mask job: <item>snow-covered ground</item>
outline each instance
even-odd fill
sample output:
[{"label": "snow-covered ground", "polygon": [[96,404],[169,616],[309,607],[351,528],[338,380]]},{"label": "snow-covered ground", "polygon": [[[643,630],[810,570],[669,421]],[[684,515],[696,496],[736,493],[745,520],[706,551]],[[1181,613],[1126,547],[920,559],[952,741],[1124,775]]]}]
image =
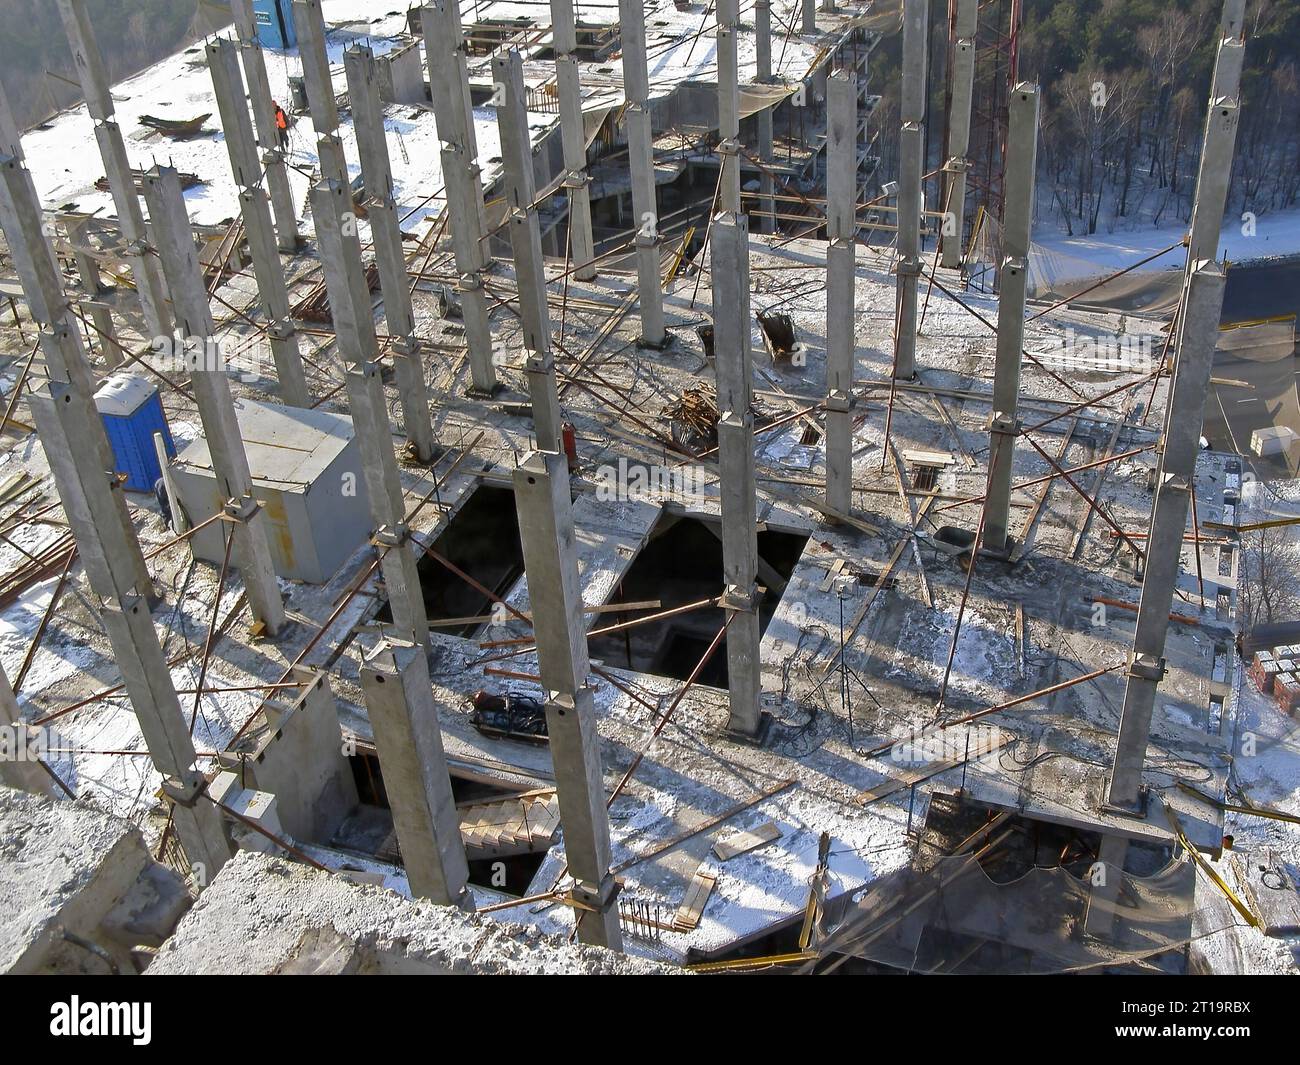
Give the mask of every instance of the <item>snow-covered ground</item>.
[{"label": "snow-covered ground", "polygon": [[[1052,225],[1035,229],[1034,244],[1039,252],[1086,261],[1095,265],[1100,273],[1129,266],[1179,241],[1186,232],[1188,226],[1178,221],[1158,226],[1148,225],[1085,236],[1069,236]],[[1236,264],[1300,255],[1300,209],[1259,215],[1253,222],[1231,215],[1225,218],[1220,238],[1218,256]],[[1182,266],[1183,249],[1176,249],[1146,265],[1144,269],[1175,269]]]}]

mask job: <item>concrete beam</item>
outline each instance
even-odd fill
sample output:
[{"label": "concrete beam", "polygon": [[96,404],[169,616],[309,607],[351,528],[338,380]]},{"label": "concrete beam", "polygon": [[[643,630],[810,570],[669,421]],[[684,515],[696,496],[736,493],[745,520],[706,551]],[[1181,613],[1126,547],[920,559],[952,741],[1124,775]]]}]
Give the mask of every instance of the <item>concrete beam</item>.
[{"label": "concrete beam", "polygon": [[240,71],[237,46],[228,39],[214,39],[205,47],[235,183],[240,186],[239,204],[263,312],[268,322],[267,332],[276,369],[280,398],[287,406],[310,407],[311,403],[296,330],[291,316],[288,292],[280,259],[270,210],[262,185],[261,163],[245,101],[244,86]]},{"label": "concrete beam", "polygon": [[826,505],[833,513],[851,514],[853,390],[855,351],[855,311],[858,93],[856,76],[843,70],[832,73],[827,82],[827,112],[828,134],[827,157],[827,310]]},{"label": "concrete beam", "polygon": [[361,671],[361,681],[405,870],[413,894],[439,903],[473,910],[473,901],[468,886],[468,865],[449,776],[424,646],[385,640],[367,659]]},{"label": "concrete beam", "polygon": [[592,692],[587,680],[590,670],[566,458],[555,452],[533,452],[515,470],[513,479],[542,686],[547,694],[546,711],[549,741],[569,872],[575,883],[569,895],[582,906],[575,907],[578,937],[582,942],[623,949],[616,899],[617,886],[610,868],[611,852],[601,757]]},{"label": "concrete beam", "polygon": [[393,446],[385,396],[377,361],[378,351],[372,307],[365,281],[349,190],[335,182],[313,185],[310,196],[340,358],[345,363],[345,382],[351,414],[359,443],[376,539],[385,549],[380,566],[392,610],[393,626],[400,638],[427,644],[428,624],[411,536],[405,520],[405,500]]},{"label": "concrete beam", "polygon": [[177,171],[171,167],[153,167],[145,175],[143,185],[181,336],[186,344],[203,345],[197,352],[187,351],[191,388],[195,397],[216,476],[228,497],[227,511],[234,520],[232,530],[236,563],[243,579],[254,621],[269,636],[275,636],[285,625],[284,608],[271,559],[265,515],[253,494],[252,480],[226,372],[220,355],[208,296],[198,264],[196,250]]},{"label": "concrete beam", "polygon": [[749,404],[751,388],[748,234],[744,216],[721,213],[714,218],[712,227],[711,276],[713,280],[713,315],[718,404],[721,416],[718,427],[724,577],[725,587],[722,605],[730,617],[726,641],[730,696],[729,731],[750,738],[758,733],[761,722],[761,671],[758,624],[756,490],[752,416]]},{"label": "concrete beam", "polygon": [[251,0],[230,0],[259,145],[266,178],[266,186],[274,215],[279,250],[288,254],[296,251],[299,239],[296,211],[274,114],[273,101],[262,48],[259,39]]},{"label": "concrete beam", "polygon": [[408,448],[417,462],[428,464],[436,457],[429,392],[426,380],[422,344],[417,334],[409,278],[395,199],[385,132],[384,114],[378,91],[377,69],[371,49],[358,47],[345,51],[345,66],[371,227],[388,332],[396,338],[391,347]]},{"label": "concrete beam", "polygon": [[521,56],[515,49],[494,56],[492,68],[500,96],[497,112],[505,171],[505,191],[510,235],[527,358],[526,368],[537,444],[542,451],[561,451],[562,422],[555,375],[540,228],[535,204],[536,192],[533,157],[528,129]]},{"label": "concrete beam", "polygon": [[587,166],[586,135],[582,111],[579,66],[573,0],[550,0],[553,42],[560,113],[563,162],[566,172],[564,183],[568,199],[570,255],[576,281],[590,281],[596,277],[595,256]]},{"label": "concrete beam", "polygon": [[1024,312],[1026,296],[1040,98],[1038,87],[1023,82],[1011,91],[1009,106],[1009,126],[1005,172],[1005,191],[1002,239],[1003,257],[999,272],[999,292],[997,338],[990,430],[990,477],[984,509],[984,545],[994,551],[1002,551],[1007,545],[1015,439],[1019,431],[1018,399],[1024,336]]},{"label": "concrete beam", "polygon": [[664,318],[657,203],[643,7],[631,0],[619,0],[624,92],[627,103],[624,115],[630,162],[642,343],[654,347],[661,347],[667,340]]},{"label": "concrete beam", "polygon": [[954,38],[952,42],[952,88],[950,109],[948,115],[948,158],[944,167],[944,216],[941,238],[941,265],[948,269],[956,269],[961,262],[965,207],[969,142],[976,46],[978,0],[957,0]]}]

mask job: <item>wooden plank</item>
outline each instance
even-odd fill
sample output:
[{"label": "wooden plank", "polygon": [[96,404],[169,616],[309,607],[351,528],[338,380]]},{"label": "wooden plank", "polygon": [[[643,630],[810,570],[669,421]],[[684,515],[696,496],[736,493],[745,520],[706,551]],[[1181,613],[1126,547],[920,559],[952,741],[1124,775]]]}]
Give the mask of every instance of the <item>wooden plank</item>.
[{"label": "wooden plank", "polygon": [[696,871],[687,887],[684,897],[673,919],[673,926],[678,931],[690,931],[697,927],[706,906],[716,884],[716,876],[705,871],[702,865]]},{"label": "wooden plank", "polygon": [[734,832],[715,841],[712,849],[719,859],[724,862],[740,855],[754,850],[781,837],[781,831],[774,822],[768,822],[752,830]]}]

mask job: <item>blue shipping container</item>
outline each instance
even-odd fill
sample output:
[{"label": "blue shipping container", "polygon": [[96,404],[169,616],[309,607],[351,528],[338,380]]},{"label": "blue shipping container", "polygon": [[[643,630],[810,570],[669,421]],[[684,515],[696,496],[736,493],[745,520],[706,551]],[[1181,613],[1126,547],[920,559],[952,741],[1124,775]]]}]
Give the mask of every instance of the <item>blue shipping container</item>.
[{"label": "blue shipping container", "polygon": [[296,34],[293,21],[291,0],[254,0],[254,16],[257,26],[258,40],[263,46],[279,49],[292,49],[296,43]]},{"label": "blue shipping container", "polygon": [[126,475],[125,488],[134,491],[151,491],[162,474],[153,439],[153,434],[161,431],[168,456],[174,457],[176,450],[165,418],[159,387],[134,374],[120,373],[107,378],[96,392],[95,401],[113,452],[116,472]]}]

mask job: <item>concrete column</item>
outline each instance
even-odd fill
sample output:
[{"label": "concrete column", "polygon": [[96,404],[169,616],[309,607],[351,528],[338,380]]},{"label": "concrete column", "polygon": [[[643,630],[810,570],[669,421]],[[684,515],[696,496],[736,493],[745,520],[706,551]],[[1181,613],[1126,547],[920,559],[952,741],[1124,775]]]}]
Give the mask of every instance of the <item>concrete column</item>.
[{"label": "concrete column", "polygon": [[144,178],[144,195],[148,204],[182,342],[206,345],[186,359],[190,364],[190,384],[197,404],[216,477],[229,501],[225,508],[233,519],[234,550],[255,622],[267,636],[275,636],[285,624],[284,609],[271,559],[264,512],[253,494],[252,480],[223,359],[210,357],[218,351],[208,295],[201,275],[178,174],[173,168],[153,166]]},{"label": "concrete column", "polygon": [[802,0],[802,28],[801,32],[806,35],[817,33],[816,18],[816,14],[817,0]]},{"label": "concrete column", "polygon": [[325,27],[320,0],[293,0],[292,11],[313,128],[318,138],[317,147],[322,181],[338,181],[346,186],[349,180],[346,160],[338,133],[339,118],[328,56]]},{"label": "concrete column", "polygon": [[[1218,258],[1220,232],[1231,176],[1231,158],[1234,148],[1240,108],[1239,87],[1244,57],[1244,38],[1225,36],[1219,43],[1204,136],[1204,149],[1216,152],[1220,156],[1201,163],[1191,221],[1187,257],[1188,269],[1201,260]],[[1224,155],[1229,161],[1223,166]]]},{"label": "concrete column", "polygon": [[471,394],[490,396],[498,390],[487,302],[482,279],[487,266],[483,196],[468,85],[465,50],[457,0],[438,0],[422,8],[422,25],[436,124],[442,145],[442,166],[446,189],[446,209],[449,213],[471,374]]},{"label": "concrete column", "polygon": [[497,112],[505,172],[505,192],[509,214],[508,225],[514,261],[527,359],[527,372],[536,438],[540,450],[561,451],[561,420],[553,358],[545,272],[537,210],[533,155],[528,130],[521,56],[515,49],[494,56],[492,70],[500,96]]},{"label": "concrete column", "polygon": [[826,505],[832,512],[847,515],[852,511],[852,446],[856,252],[857,152],[857,76],[841,69],[828,77],[827,98],[828,143],[827,148],[827,393],[825,422],[826,432]]},{"label": "concrete column", "polygon": [[739,0],[717,0],[716,8],[717,30],[716,36],[718,83],[719,145],[717,150],[722,171],[718,202],[720,211],[734,214],[740,212],[741,175],[740,168],[738,58]]},{"label": "concrete column", "polygon": [[296,331],[290,312],[289,299],[270,211],[262,185],[261,163],[247,109],[236,44],[227,39],[216,39],[208,43],[206,52],[233,174],[240,189],[239,204],[263,311],[282,402],[290,406],[309,407],[311,402]]},{"label": "concrete column", "polygon": [[1024,317],[1033,198],[1040,93],[1037,86],[1021,82],[1011,93],[1004,183],[1003,256],[1000,267],[997,335],[992,408],[990,416],[990,480],[984,510],[984,547],[999,553],[1007,548],[1014,446],[1020,427],[1018,420],[1018,398],[1024,335]]},{"label": "concrete column", "polygon": [[946,213],[941,238],[941,265],[948,269],[956,269],[961,262],[969,143],[976,46],[978,0],[957,0],[952,59],[952,87],[951,106],[948,116],[948,158],[944,168],[944,209]]},{"label": "concrete column", "polygon": [[313,185],[310,196],[340,358],[345,363],[345,379],[351,414],[359,442],[376,541],[386,549],[380,565],[391,608],[394,630],[404,639],[412,638],[421,645],[427,644],[428,624],[415,556],[405,518],[405,501],[393,445],[381,376],[376,361],[378,351],[373,314],[365,281],[349,190],[335,182]]},{"label": "concrete column", "polygon": [[719,412],[718,438],[725,589],[722,604],[731,619],[726,638],[730,696],[729,730],[739,736],[754,737],[761,726],[761,674],[758,615],[755,464],[753,448],[753,421],[750,409],[751,381],[748,233],[743,215],[721,213],[713,219],[711,261],[714,337]]},{"label": "concrete column", "polygon": [[[1181,551],[1191,493],[1222,303],[1224,276],[1213,262],[1235,143],[1239,114],[1234,96],[1211,98],[1199,168],[1191,243],[1209,251],[1211,258],[1190,263],[1176,343],[1173,375],[1164,423],[1163,446],[1158,468],[1140,605],[1114,765],[1108,792],[1109,803],[1120,808],[1137,807],[1156,688],[1165,671],[1163,654],[1169,612],[1180,568]],[[1212,91],[1235,89],[1235,82],[1228,75]],[[1220,46],[1220,58],[1232,42],[1225,39]]]},{"label": "concrete column", "polygon": [[587,163],[586,138],[581,99],[579,68],[573,0],[550,0],[553,41],[560,112],[563,159],[566,174],[563,182],[568,195],[570,255],[574,264],[574,278],[580,281],[593,280],[596,274]]},{"label": "concrete column", "polygon": [[73,247],[73,254],[82,288],[87,298],[80,300],[83,311],[89,314],[96,335],[90,346],[98,347],[106,369],[113,370],[125,360],[115,341],[116,333],[110,306],[96,298],[103,291],[102,278],[98,261],[92,253],[88,221],[90,216],[65,219],[65,225],[68,241]]},{"label": "concrete column", "polygon": [[18,745],[17,738],[28,727],[23,723],[15,694],[4,669],[0,665],[0,730],[10,734],[6,738],[6,749],[13,752],[12,758],[0,751],[0,784],[35,794],[57,797],[58,789],[50,775],[33,759],[26,757],[24,748]]},{"label": "concrete column", "polygon": [[468,865],[445,756],[424,646],[386,640],[369,656],[360,674],[397,837],[412,894],[438,903],[473,910],[473,900],[468,887]]},{"label": "concrete column", "polygon": [[376,66],[372,50],[358,47],[345,52],[345,65],[356,138],[366,193],[367,207],[383,298],[384,313],[389,334],[395,338],[391,348],[409,450],[415,460],[426,465],[434,460],[435,452],[428,385],[426,381],[422,346],[417,334],[407,266],[394,194],[390,160],[386,140],[383,108],[379,97]]},{"label": "concrete column", "polygon": [[266,179],[266,185],[275,219],[278,249],[290,254],[296,251],[299,238],[296,213],[284,155],[281,148],[264,54],[260,44],[251,0],[230,0],[254,120]]},{"label": "concrete column", "polygon": [[1214,262],[1204,260],[1195,267],[1187,286],[1183,317],[1186,323],[1177,352],[1169,402],[1169,414],[1152,511],[1144,576],[1133,649],[1130,659],[1116,755],[1108,791],[1109,804],[1124,809],[1137,809],[1156,690],[1166,670],[1164,650],[1170,611],[1181,566],[1182,545],[1194,482],[1195,466],[1222,304],[1224,275]]},{"label": "concrete column", "polygon": [[46,372],[51,382],[68,384],[85,403],[86,416],[73,443],[64,437],[39,434],[66,510],[76,495],[71,453],[93,456],[111,499],[111,507],[97,518],[104,524],[103,535],[121,547],[111,560],[116,576],[128,588],[149,600],[154,597],[152,581],[114,467],[113,453],[91,397],[96,387],[76,324],[71,316],[52,247],[42,225],[42,217],[29,172],[11,157],[0,159],[0,222],[19,273],[31,315],[41,325],[40,342],[45,359]]},{"label": "concrete column", "polygon": [[903,73],[900,109],[900,139],[899,190],[897,197],[897,295],[898,315],[896,326],[894,377],[910,381],[915,375],[918,279],[920,268],[920,224],[923,205],[923,166],[925,102],[928,54],[928,0],[903,0]]},{"label": "concrete column", "polygon": [[587,683],[589,664],[567,464],[562,453],[534,452],[514,471],[514,486],[542,686],[547,694],[546,717],[568,868],[575,882],[569,896],[583,906],[574,908],[579,940],[621,951],[622,943],[616,900],[617,885],[610,868],[611,851],[601,756],[591,687]]},{"label": "concrete column", "polygon": [[171,336],[172,320],[168,307],[168,296],[157,261],[147,253],[147,232],[121,130],[113,120],[114,108],[110,84],[83,0],[58,0],[60,14],[90,115],[95,123],[95,132],[123,236],[129,250],[126,255],[141,303],[146,328],[155,337]]},{"label": "concrete column", "polygon": [[207,782],[195,766],[196,752],[150,616],[147,600],[135,592],[127,563],[135,536],[116,521],[118,509],[116,494],[93,448],[83,446],[87,424],[98,424],[92,400],[72,385],[51,381],[33,391],[28,401],[50,459],[63,506],[93,593],[100,601],[101,618],[154,766],[164,777],[163,790],[172,803],[173,823],[186,854],[205,884],[231,854],[217,810],[200,796]]},{"label": "concrete column", "polygon": [[658,217],[643,7],[631,0],[619,0],[623,76],[626,104],[624,116],[630,163],[641,324],[641,344],[660,348],[666,343],[660,263]]},{"label": "concrete column", "polygon": [[[756,70],[757,80],[761,83],[773,82],[771,19],[771,0],[756,0],[755,8]],[[760,190],[761,232],[772,233],[777,231],[775,188],[774,176],[767,170],[763,170],[760,177]],[[774,137],[773,118],[773,108],[767,106],[757,113],[758,158],[766,166],[770,166],[774,157],[773,144]]]}]

